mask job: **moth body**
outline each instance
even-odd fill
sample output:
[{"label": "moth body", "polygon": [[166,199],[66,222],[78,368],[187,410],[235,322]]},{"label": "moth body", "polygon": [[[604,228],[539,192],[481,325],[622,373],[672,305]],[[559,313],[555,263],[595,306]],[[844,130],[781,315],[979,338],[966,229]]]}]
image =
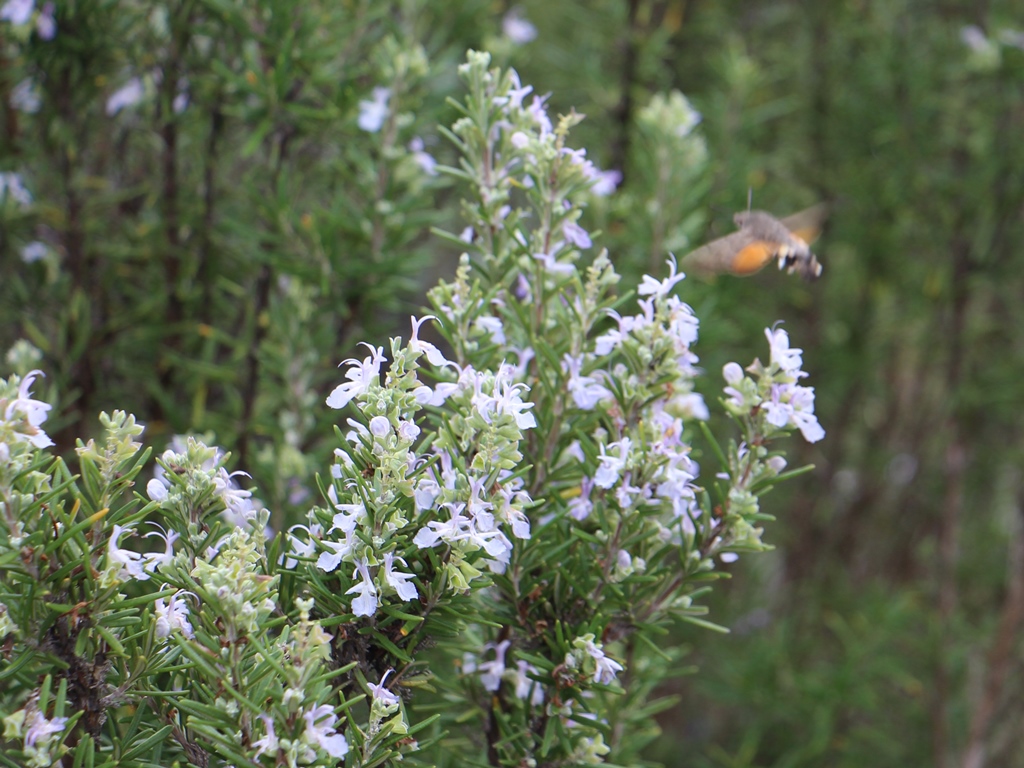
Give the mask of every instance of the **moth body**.
[{"label": "moth body", "polygon": [[825,213],[825,206],[819,205],[781,220],[764,211],[741,211],[734,216],[738,231],[704,245],[682,259],[683,268],[707,274],[728,273],[741,276],[753,275],[771,261],[776,261],[780,270],[785,269],[790,273],[797,273],[807,280],[813,280],[820,276],[822,267],[808,244],[818,236]]}]

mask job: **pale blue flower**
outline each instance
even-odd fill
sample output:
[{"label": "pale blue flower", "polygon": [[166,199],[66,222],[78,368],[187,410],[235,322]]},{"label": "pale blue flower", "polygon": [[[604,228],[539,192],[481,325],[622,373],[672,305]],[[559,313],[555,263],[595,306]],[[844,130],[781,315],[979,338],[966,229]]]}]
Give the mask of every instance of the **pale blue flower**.
[{"label": "pale blue flower", "polygon": [[537,37],[537,28],[525,18],[520,7],[516,6],[506,13],[502,21],[502,32],[512,42],[518,45],[529,43]]},{"label": "pale blue flower", "polygon": [[359,115],[357,121],[359,128],[367,132],[376,133],[382,128],[389,111],[388,103],[391,95],[391,89],[384,87],[375,87],[372,92],[372,98],[368,100],[360,100],[359,105]]},{"label": "pale blue flower", "polygon": [[115,115],[122,110],[135,105],[141,101],[145,93],[143,82],[139,77],[133,77],[107,99],[105,110],[107,115],[111,116]]},{"label": "pale blue flower", "polygon": [[24,113],[31,114],[38,112],[41,106],[42,99],[37,85],[32,79],[26,78],[18,83],[12,90],[9,100],[11,107]]},{"label": "pale blue flower", "polygon": [[348,753],[349,747],[343,734],[337,734],[335,726],[338,719],[329,705],[323,704],[303,714],[306,724],[304,735],[306,741],[317,744],[333,758],[342,758]]},{"label": "pale blue flower", "polygon": [[387,678],[394,670],[389,668],[381,678],[379,684],[367,683],[370,689],[373,699],[380,702],[386,707],[396,706],[401,702],[398,696],[384,686]]},{"label": "pale blue flower", "polygon": [[35,0],[9,0],[0,7],[0,21],[9,21],[15,26],[22,26],[28,23],[31,19],[34,10]]}]

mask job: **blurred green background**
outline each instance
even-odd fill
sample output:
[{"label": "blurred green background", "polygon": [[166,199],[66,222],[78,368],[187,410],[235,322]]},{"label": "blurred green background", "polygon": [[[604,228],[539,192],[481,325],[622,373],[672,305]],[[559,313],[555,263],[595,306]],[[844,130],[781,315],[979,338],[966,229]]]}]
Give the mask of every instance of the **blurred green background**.
[{"label": "blurred green background", "polygon": [[[666,691],[680,695],[649,757],[671,766],[1024,766],[1021,624],[1024,604],[1021,447],[1024,395],[1024,7],[1015,2],[893,0],[489,2],[64,1],[35,7],[30,21],[0,20],[0,174],[17,174],[31,202],[5,176],[0,201],[0,349],[9,350],[5,373],[43,368],[55,439],[67,451],[103,409],[128,408],[148,425],[147,439],[160,448],[176,433],[207,430],[251,474],[280,524],[294,519],[331,446],[330,418],[321,402],[358,341],[402,333],[436,275],[450,273],[457,252],[428,229],[460,230],[457,187],[424,165],[423,150],[444,164],[454,159],[437,127],[455,118],[444,97],[458,93],[455,69],[467,47],[483,48],[550,99],[553,114],[573,107],[588,117],[573,138],[599,166],[625,174],[617,194],[594,201],[583,223],[596,231],[630,284],[665,258],[732,230],[731,215],[748,203],[781,216],[823,200],[833,211],[817,250],[826,271],[814,285],[768,270],[749,279],[686,280],[679,291],[702,319],[700,352],[713,401],[722,364],[766,354],[763,328],[781,319],[803,355],[827,438],[814,446],[794,443],[791,464],[814,463],[815,469],[766,498],[775,552],[741,560],[713,600],[712,619],[733,629],[728,636],[680,629],[693,669],[667,670]],[[668,143],[642,114],[655,94],[681,90],[701,114],[707,159],[664,157]],[[378,130],[359,127],[381,85],[392,88]]]}]

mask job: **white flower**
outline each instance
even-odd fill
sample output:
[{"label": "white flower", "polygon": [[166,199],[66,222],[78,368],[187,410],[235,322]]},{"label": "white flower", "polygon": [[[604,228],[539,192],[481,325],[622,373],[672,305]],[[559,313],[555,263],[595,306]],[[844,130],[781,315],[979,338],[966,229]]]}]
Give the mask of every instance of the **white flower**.
[{"label": "white flower", "polygon": [[143,82],[139,77],[133,77],[124,85],[108,97],[106,104],[106,115],[113,116],[123,109],[133,106],[141,101],[145,93]]},{"label": "white flower", "polygon": [[568,510],[570,515],[574,520],[581,521],[587,518],[593,510],[593,505],[590,499],[590,494],[594,486],[594,482],[591,478],[584,476],[581,481],[580,494],[568,502]]},{"label": "white flower", "polygon": [[362,581],[347,590],[346,594],[357,594],[352,603],[353,613],[357,616],[373,616],[379,604],[377,589],[368,570],[368,563],[364,557],[356,561],[356,569],[353,575],[361,577]]},{"label": "white flower", "polygon": [[188,608],[182,596],[193,593],[180,591],[171,596],[169,602],[165,602],[164,598],[157,599],[154,604],[154,611],[156,615],[156,636],[161,638],[169,636],[173,630],[180,630],[184,636],[190,639],[194,637],[194,632],[190,622]]},{"label": "white flower", "polygon": [[482,684],[486,690],[493,692],[499,689],[505,669],[505,660],[506,652],[510,644],[510,640],[505,640],[496,645],[489,643],[485,645],[485,649],[495,649],[495,659],[479,663],[477,669],[480,675]]},{"label": "white flower", "polygon": [[32,201],[32,197],[24,185],[20,175],[13,172],[0,172],[0,203],[2,203],[7,196],[22,206],[30,205]]},{"label": "white flower", "polygon": [[374,416],[369,423],[369,430],[375,437],[382,438],[391,434],[391,424],[387,417],[383,416]]},{"label": "white flower", "polygon": [[145,571],[143,558],[142,554],[127,550],[119,549],[118,542],[120,537],[126,533],[134,533],[131,527],[125,527],[115,524],[108,541],[107,558],[109,563],[120,567],[115,576],[120,579],[132,578],[144,581],[150,579],[150,574]]},{"label": "white flower", "polygon": [[363,425],[353,419],[349,418],[346,423],[352,428],[345,434],[345,438],[351,445],[358,445],[365,442],[369,442],[369,430]]},{"label": "white flower", "polygon": [[595,661],[595,671],[593,677],[594,682],[606,685],[612,683],[616,679],[617,673],[623,670],[623,666],[609,657],[592,641],[587,641],[584,645],[584,651]]},{"label": "white flower", "polygon": [[241,488],[233,478],[238,475],[249,477],[248,473],[240,470],[230,473],[222,467],[217,470],[213,478],[214,492],[225,503],[227,516],[236,524],[241,524],[252,519],[256,511],[251,499],[252,492]]},{"label": "white flower", "polygon": [[509,109],[522,109],[523,99],[533,91],[533,87],[530,85],[522,86],[520,78],[518,74],[515,70],[509,70],[509,75],[511,86],[507,96],[503,98],[496,98],[495,103],[500,105],[504,104]]},{"label": "white flower", "polygon": [[36,20],[36,29],[40,38],[47,41],[52,40],[56,34],[55,7],[55,3],[51,1],[45,3]]},{"label": "white flower", "polygon": [[337,542],[326,540],[321,541],[321,544],[330,551],[322,552],[319,556],[317,562],[317,567],[326,572],[331,572],[335,570],[343,560],[351,556],[358,544],[358,540],[353,533],[349,533],[343,541]]},{"label": "white flower", "polygon": [[565,219],[562,227],[565,240],[579,248],[590,248],[592,245],[592,241],[588,233],[576,222]]},{"label": "white flower", "polygon": [[386,678],[395,670],[389,669],[381,678],[379,684],[368,683],[373,699],[382,703],[385,707],[389,707],[398,705],[400,701],[400,697],[385,687]]},{"label": "white flower", "polygon": [[598,357],[607,355],[621,344],[629,333],[641,326],[641,318],[632,316],[623,317],[613,310],[608,310],[607,314],[617,320],[618,328],[610,330],[595,340],[595,353]]},{"label": "white flower", "polygon": [[418,334],[420,329],[425,322],[429,320],[436,320],[436,316],[428,315],[418,320],[415,316],[411,316],[412,330],[412,334],[409,341],[409,349],[415,353],[425,354],[428,360],[433,366],[438,367],[453,365],[434,344],[419,339]]},{"label": "white flower", "polygon": [[417,512],[433,508],[434,503],[440,494],[441,488],[434,479],[425,477],[418,481],[414,491],[414,499]]},{"label": "white flower", "polygon": [[33,114],[37,112],[41,105],[41,96],[38,88],[34,81],[30,78],[26,78],[18,83],[12,90],[9,100],[11,107],[24,113]]},{"label": "white flower", "polygon": [[685,278],[685,274],[676,272],[677,264],[674,256],[671,256],[666,262],[670,269],[669,276],[663,280],[659,281],[648,275],[644,276],[640,285],[637,290],[639,296],[652,295],[657,298],[666,297],[677,283]]},{"label": "white flower", "polygon": [[145,538],[156,537],[163,539],[165,543],[165,550],[161,553],[146,553],[142,555],[144,563],[145,570],[151,573],[160,570],[171,562],[174,556],[173,547],[174,542],[179,538],[179,534],[173,530],[168,531],[164,529],[158,523],[149,523],[160,530],[150,532],[145,534]]},{"label": "white flower", "polygon": [[814,388],[790,384],[774,384],[771,391],[773,396],[762,404],[767,423],[780,428],[790,426],[798,428],[808,442],[816,442],[823,438],[825,433],[813,412],[814,406]]},{"label": "white flower", "polygon": [[610,195],[615,191],[622,179],[622,173],[616,170],[600,171],[595,168],[590,177],[596,180],[590,190],[592,194],[602,197]]},{"label": "white flower", "polygon": [[50,736],[63,731],[68,719],[67,717],[59,717],[49,720],[38,710],[32,710],[25,722],[26,729],[23,743],[27,747],[33,747],[40,741],[47,742]]},{"label": "white flower", "polygon": [[593,410],[600,401],[612,396],[612,392],[604,386],[598,383],[597,379],[591,376],[582,376],[581,371],[583,359],[581,357],[575,358],[567,353],[563,360],[563,370],[569,373],[568,389],[577,407],[584,410]]},{"label": "white flower", "polygon": [[544,690],[541,684],[531,679],[528,675],[529,673],[538,674],[538,669],[524,660],[520,659],[517,663],[515,686],[515,695],[519,698],[524,700],[529,696],[531,705],[538,706],[544,702]]},{"label": "white flower", "polygon": [[152,501],[161,502],[165,501],[169,496],[168,487],[162,479],[154,478],[147,483],[146,489],[147,494]]},{"label": "white flower", "polygon": [[471,527],[467,536],[468,540],[474,544],[483,548],[492,559],[487,561],[488,568],[494,573],[504,573],[505,568],[510,561],[512,545],[508,538],[499,530],[480,532]]},{"label": "white flower", "polygon": [[437,406],[443,405],[446,400],[459,389],[459,385],[454,383],[446,382],[440,382],[432,389],[424,385],[416,388],[413,393],[417,403],[422,406],[426,405]]},{"label": "white flower", "polygon": [[[529,495],[525,490],[517,489],[510,483],[521,481],[502,480],[499,476],[500,485],[498,491],[503,503],[499,511],[501,516],[511,527],[513,535],[517,538],[524,539],[531,539],[531,527],[530,520],[522,510],[521,506],[530,504],[531,500]],[[514,501],[518,503],[520,507],[513,506]]]},{"label": "white flower", "polygon": [[372,98],[368,100],[360,100],[359,105],[359,115],[357,122],[359,128],[367,132],[376,133],[382,128],[388,114],[388,104],[391,94],[391,89],[384,87],[375,87],[372,92]]},{"label": "white flower", "polygon": [[689,346],[696,342],[698,335],[699,321],[689,306],[678,299],[678,297],[673,296],[668,298],[667,305],[669,312],[669,317],[667,330],[670,336],[674,339],[677,352],[681,353],[687,350]]},{"label": "white flower", "polygon": [[553,274],[571,274],[576,271],[576,267],[571,262],[560,262],[551,253],[534,253],[532,257],[540,261],[544,266],[545,270]]},{"label": "white flower", "polygon": [[974,52],[985,52],[991,44],[982,29],[976,25],[967,25],[961,28],[960,33],[961,41]]},{"label": "white flower", "polygon": [[354,398],[368,391],[371,386],[379,383],[380,369],[381,363],[385,360],[382,347],[375,348],[364,342],[363,343],[372,353],[361,362],[353,358],[347,359],[341,364],[350,366],[345,376],[349,381],[336,387],[328,397],[326,403],[329,407],[337,409],[343,408]]},{"label": "white flower", "polygon": [[489,334],[493,343],[498,344],[503,344],[507,341],[504,332],[503,324],[500,318],[492,316],[479,316],[473,325],[478,329]]},{"label": "white flower", "polygon": [[409,142],[408,147],[412,154],[413,159],[420,167],[424,173],[430,176],[436,176],[437,172],[436,168],[437,162],[434,157],[425,151],[425,146],[421,137],[415,137]]},{"label": "white flower", "polygon": [[[536,427],[537,423],[535,417],[527,410],[534,407],[534,403],[523,402],[519,392],[527,390],[526,384],[512,384],[506,377],[498,376],[495,381],[495,395],[492,401],[493,407],[496,413],[512,415],[520,429],[527,429]],[[501,393],[498,394],[499,382],[501,387]]]},{"label": "white flower", "polygon": [[685,393],[681,393],[674,396],[670,401],[672,407],[688,419],[695,419],[701,421],[707,421],[710,417],[710,412],[701,394],[695,392]]},{"label": "white flower", "polygon": [[261,755],[267,752],[272,753],[276,753],[279,747],[279,742],[276,735],[273,718],[265,714],[260,714],[258,717],[264,724],[266,731],[265,736],[252,744],[252,746],[258,748],[254,756],[258,758]]},{"label": "white flower", "polygon": [[635,497],[645,494],[648,489],[630,485],[631,473],[626,473],[621,483],[614,493],[621,509],[625,510],[633,506]]},{"label": "white flower", "polygon": [[[601,463],[594,478],[595,485],[600,488],[609,489],[618,481],[621,473],[625,467],[632,441],[627,437],[619,441],[609,444],[607,448],[603,445],[599,446],[601,454],[598,458]],[[611,449],[617,449],[618,455],[611,455],[605,451]]]},{"label": "white flower", "polygon": [[775,329],[765,329],[765,334],[770,344],[771,356],[771,364],[776,365],[783,371],[799,378],[804,374],[800,371],[802,364],[802,349],[789,348],[789,338],[787,332],[780,328]]},{"label": "white flower", "polygon": [[446,503],[441,505],[448,509],[450,514],[449,520],[445,522],[437,521],[429,521],[426,526],[419,530],[414,538],[414,543],[421,549],[435,546],[440,540],[450,544],[465,538],[464,533],[471,521],[462,514],[466,505],[462,503]]},{"label": "white flower", "polygon": [[31,19],[34,8],[35,0],[9,0],[2,6],[0,6],[0,21],[4,20],[9,21],[15,26],[22,26],[28,23]]},{"label": "white flower", "polygon": [[42,260],[47,255],[48,249],[44,243],[37,241],[32,241],[21,248],[21,258],[26,263],[33,263]]},{"label": "white flower", "polygon": [[504,414],[513,416],[520,430],[536,427],[536,418],[527,410],[533,407],[533,403],[524,402],[519,393],[527,389],[526,385],[519,383],[513,384],[509,378],[514,369],[503,365],[495,377],[492,394],[485,394],[480,389],[480,379],[476,381],[477,390],[471,401],[479,414],[488,424],[492,423],[492,414],[499,415]]},{"label": "white flower", "polygon": [[333,758],[342,758],[350,751],[344,735],[336,733],[335,725],[338,719],[329,705],[323,704],[303,714],[306,724],[306,729],[304,733],[304,738],[307,742],[317,744]]},{"label": "white flower", "polygon": [[541,138],[545,139],[553,134],[553,127],[547,112],[545,103],[551,94],[548,94],[542,97],[535,95],[527,112],[537,126]]},{"label": "white flower", "polygon": [[[282,555],[283,564],[286,569],[293,569],[298,563],[297,558],[311,558],[317,549],[313,532],[307,527],[303,525],[293,525],[286,533],[289,546],[289,552],[287,556]],[[305,540],[300,538],[293,533],[295,530],[303,530],[308,534]]]},{"label": "white flower", "polygon": [[744,372],[740,365],[734,362],[728,362],[723,368],[723,377],[730,386],[735,386],[740,383],[744,377]]},{"label": "white flower", "polygon": [[394,570],[394,565],[396,561],[407,567],[406,561],[400,557],[395,557],[394,553],[389,552],[383,556],[385,581],[397,594],[400,599],[407,601],[415,600],[418,596],[417,587],[412,583],[413,575]]},{"label": "white flower", "polygon": [[10,424],[18,415],[23,418],[24,422],[14,425],[14,437],[19,440],[23,440],[40,449],[55,445],[52,441],[40,427],[47,417],[48,412],[51,408],[50,404],[32,398],[30,389],[37,376],[44,375],[38,370],[31,370],[22,380],[19,386],[17,397],[9,402],[3,412],[3,422]]},{"label": "white flower", "polygon": [[794,424],[801,432],[806,441],[813,443],[821,440],[826,434],[813,412],[814,404],[814,391],[812,387],[794,386],[790,401],[793,411],[791,419]]},{"label": "white flower", "polygon": [[502,21],[502,32],[513,43],[519,45],[529,43],[537,37],[537,28],[524,17],[520,8],[516,6],[506,13]]},{"label": "white flower", "polygon": [[399,422],[399,426],[397,430],[398,435],[401,440],[411,443],[418,437],[421,431],[419,427],[414,422],[407,420],[403,420]]},{"label": "white flower", "polygon": [[355,530],[356,526],[366,518],[367,511],[363,502],[359,500],[354,503],[337,503],[337,498],[332,485],[328,491],[328,495],[334,506],[339,512],[334,515],[331,528],[327,531],[328,535],[335,530],[340,530],[346,534],[350,534]]}]

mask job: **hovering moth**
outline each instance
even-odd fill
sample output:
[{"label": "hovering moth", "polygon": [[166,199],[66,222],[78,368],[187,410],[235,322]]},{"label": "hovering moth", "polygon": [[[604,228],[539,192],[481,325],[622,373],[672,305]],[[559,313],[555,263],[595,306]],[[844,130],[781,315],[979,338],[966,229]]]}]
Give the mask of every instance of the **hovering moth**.
[{"label": "hovering moth", "polygon": [[779,220],[767,212],[753,210],[738,212],[734,217],[738,231],[715,240],[691,252],[681,262],[681,267],[695,272],[709,274],[728,273],[740,276],[747,276],[756,273],[772,260],[776,261],[780,270],[785,269],[790,273],[798,273],[806,280],[815,280],[821,275],[822,267],[809,247],[820,233],[827,211],[823,203]]}]

